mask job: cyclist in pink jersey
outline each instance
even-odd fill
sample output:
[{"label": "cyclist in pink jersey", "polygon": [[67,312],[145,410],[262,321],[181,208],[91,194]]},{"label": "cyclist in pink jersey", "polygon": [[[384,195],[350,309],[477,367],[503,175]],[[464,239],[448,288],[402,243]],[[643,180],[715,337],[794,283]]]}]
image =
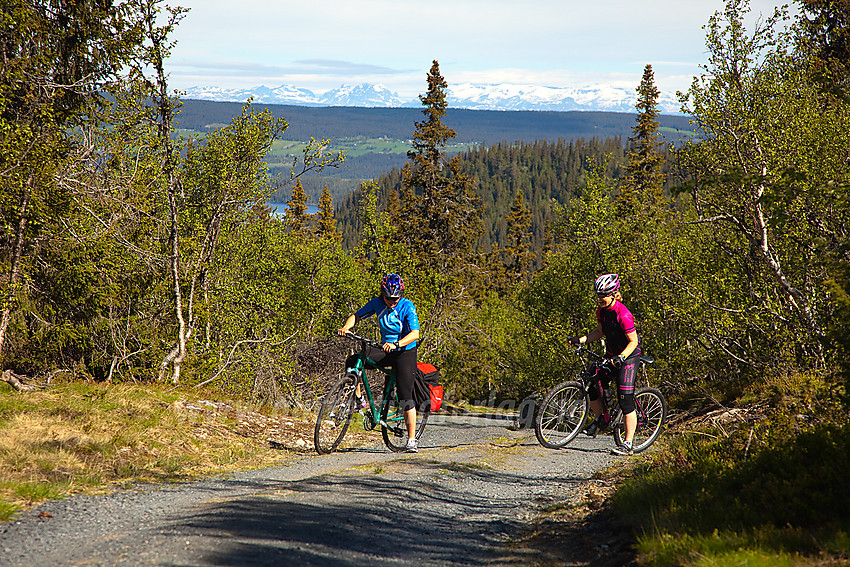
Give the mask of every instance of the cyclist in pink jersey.
[{"label": "cyclist in pink jersey", "polygon": [[[639,337],[636,330],[633,316],[622,302],[619,278],[617,274],[606,274],[596,279],[593,287],[597,297],[597,328],[582,337],[569,337],[571,344],[582,344],[606,338],[606,356],[616,370],[619,396],[618,402],[623,413],[625,424],[625,436],[623,445],[612,450],[615,454],[632,455],[632,442],[637,424],[637,416],[635,410],[635,381],[640,362],[641,350]],[[607,426],[610,418],[604,408],[602,396],[612,375],[603,369],[589,391],[590,406],[596,418],[592,424],[584,430],[587,435],[595,437],[599,430]]]}]

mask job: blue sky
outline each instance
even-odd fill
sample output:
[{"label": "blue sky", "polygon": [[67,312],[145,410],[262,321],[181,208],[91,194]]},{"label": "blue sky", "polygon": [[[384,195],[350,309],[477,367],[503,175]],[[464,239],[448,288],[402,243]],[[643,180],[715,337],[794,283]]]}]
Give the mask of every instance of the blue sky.
[{"label": "blue sky", "polygon": [[[711,15],[725,6],[721,0],[428,0],[321,0],[314,2],[286,0],[274,2],[251,0],[181,0],[173,2],[190,9],[175,33],[177,44],[168,63],[172,87],[182,89],[197,86],[242,87],[292,85],[321,93],[343,84],[380,83],[407,99],[425,90],[425,75],[436,58],[449,85],[464,83],[509,83],[564,87],[603,83],[636,88],[646,64],[653,64],[657,86],[667,92],[686,89],[706,59],[703,27]],[[751,21],[773,12],[775,0],[751,0]]]}]

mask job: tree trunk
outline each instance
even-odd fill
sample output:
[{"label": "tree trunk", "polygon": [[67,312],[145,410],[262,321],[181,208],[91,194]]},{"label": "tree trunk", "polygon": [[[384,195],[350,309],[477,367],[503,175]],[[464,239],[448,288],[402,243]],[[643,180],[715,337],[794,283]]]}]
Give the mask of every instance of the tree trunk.
[{"label": "tree trunk", "polygon": [[20,278],[20,262],[22,257],[24,245],[24,238],[27,221],[27,212],[31,191],[32,177],[30,175],[20,201],[20,215],[15,230],[15,238],[11,258],[11,262],[8,280],[8,289],[4,300],[2,312],[0,316],[0,355],[2,355],[5,345],[5,341],[12,312],[12,306],[15,296],[15,289]]},{"label": "tree trunk", "polygon": [[171,13],[170,22],[163,28],[157,28],[157,13],[153,4],[146,6],[145,21],[148,38],[151,42],[151,57],[155,75],[153,97],[157,101],[159,141],[162,145],[164,157],[163,173],[167,179],[168,214],[169,218],[169,263],[174,292],[174,307],[178,325],[177,341],[173,350],[163,359],[159,379],[163,380],[169,363],[172,365],[172,383],[179,384],[181,366],[186,356],[187,327],[183,314],[183,301],[180,280],[180,252],[178,191],[180,184],[177,174],[177,165],[176,152],[170,137],[173,129],[173,113],[163,61],[168,52],[164,31],[169,30],[181,17],[179,10]]},{"label": "tree trunk", "polygon": [[169,173],[169,211],[171,228],[170,243],[171,241],[170,257],[171,273],[174,285],[175,303],[175,311],[178,323],[177,352],[172,361],[173,366],[172,383],[177,385],[179,382],[182,363],[186,356],[186,323],[182,313],[183,302],[180,281],[179,227],[177,209],[176,182],[172,169]]}]

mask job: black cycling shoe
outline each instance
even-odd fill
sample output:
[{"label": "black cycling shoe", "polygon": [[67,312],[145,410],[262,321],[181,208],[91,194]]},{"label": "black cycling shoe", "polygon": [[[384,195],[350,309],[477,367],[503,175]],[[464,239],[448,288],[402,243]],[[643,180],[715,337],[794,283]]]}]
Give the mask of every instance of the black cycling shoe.
[{"label": "black cycling shoe", "polygon": [[600,429],[597,424],[597,420],[594,420],[589,426],[584,429],[583,433],[588,436],[594,438],[596,437]]},{"label": "black cycling shoe", "polygon": [[584,434],[590,437],[595,438],[599,432],[607,428],[610,422],[605,420],[604,416],[600,416],[593,421],[589,426],[584,429]]}]

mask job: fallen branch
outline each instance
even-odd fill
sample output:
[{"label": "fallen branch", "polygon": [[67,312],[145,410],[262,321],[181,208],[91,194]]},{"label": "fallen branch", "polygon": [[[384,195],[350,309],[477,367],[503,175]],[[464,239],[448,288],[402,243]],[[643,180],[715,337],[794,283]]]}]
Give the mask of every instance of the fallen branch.
[{"label": "fallen branch", "polygon": [[0,376],[0,380],[7,382],[18,391],[26,392],[38,390],[38,386],[25,383],[21,379],[27,377],[18,375],[17,375],[7,368]]}]

